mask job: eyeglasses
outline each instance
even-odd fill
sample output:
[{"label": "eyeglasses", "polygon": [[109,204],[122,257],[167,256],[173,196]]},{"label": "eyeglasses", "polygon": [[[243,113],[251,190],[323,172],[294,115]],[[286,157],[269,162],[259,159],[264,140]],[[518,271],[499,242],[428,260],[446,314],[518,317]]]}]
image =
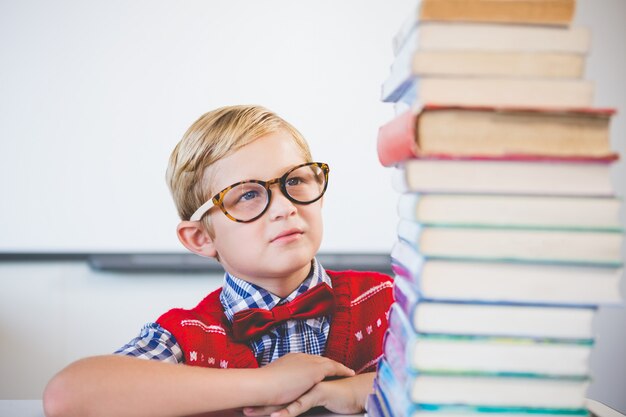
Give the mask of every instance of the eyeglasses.
[{"label": "eyeglasses", "polygon": [[326,191],[328,183],[329,166],[325,163],[311,162],[296,166],[280,177],[266,181],[256,180],[249,180],[236,183],[225,188],[196,210],[189,221],[199,221],[214,206],[218,206],[225,215],[230,219],[237,222],[251,222],[262,216],[269,206],[271,199],[271,186],[278,183],[281,191],[286,198],[292,202],[302,205],[310,204],[320,199]]}]

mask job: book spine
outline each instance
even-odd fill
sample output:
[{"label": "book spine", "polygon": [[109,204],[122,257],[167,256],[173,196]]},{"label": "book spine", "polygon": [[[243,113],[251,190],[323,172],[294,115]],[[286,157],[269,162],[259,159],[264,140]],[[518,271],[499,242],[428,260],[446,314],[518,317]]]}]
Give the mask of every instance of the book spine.
[{"label": "book spine", "polygon": [[421,252],[421,247],[420,243],[422,234],[424,230],[423,224],[416,222],[410,221],[405,219],[401,219],[398,224],[397,231],[398,237],[412,246],[417,252]]},{"label": "book spine", "polygon": [[409,387],[399,382],[394,371],[395,368],[392,368],[385,358],[379,360],[377,376],[377,384],[380,390],[382,398],[386,400],[394,416],[410,416],[416,407],[410,399],[410,394]]},{"label": "book spine", "polygon": [[380,163],[384,166],[390,166],[408,159],[416,157],[418,153],[415,142],[417,117],[412,111],[407,111],[381,127],[378,132],[377,145],[377,151]]},{"label": "book spine", "polygon": [[421,200],[421,193],[404,193],[399,197],[397,207],[397,213],[400,218],[415,221],[419,221],[418,212],[418,206]]},{"label": "book spine", "polygon": [[392,188],[396,191],[400,193],[405,193],[410,191],[407,181],[407,176],[406,170],[402,167],[398,167],[394,170],[393,168],[391,181],[392,183]]},{"label": "book spine", "polygon": [[421,301],[417,289],[412,285],[402,276],[397,276],[394,283],[393,291],[395,303],[397,305],[402,309],[407,317],[412,318],[419,302]]},{"label": "book spine", "polygon": [[410,242],[406,242],[400,239],[393,247],[391,255],[391,267],[393,272],[397,275],[403,277],[409,281],[413,282],[419,288],[419,281],[425,260],[423,256],[413,248]]}]

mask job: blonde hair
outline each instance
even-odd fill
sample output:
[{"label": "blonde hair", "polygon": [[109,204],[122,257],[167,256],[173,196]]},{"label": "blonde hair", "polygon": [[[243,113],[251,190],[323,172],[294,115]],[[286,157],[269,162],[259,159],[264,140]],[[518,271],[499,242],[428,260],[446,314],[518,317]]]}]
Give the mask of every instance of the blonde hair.
[{"label": "blonde hair", "polygon": [[[304,137],[289,123],[264,107],[253,105],[239,105],[222,107],[206,113],[191,125],[173,151],[170,157],[166,173],[166,180],[181,220],[188,220],[195,211],[199,207],[211,197],[210,182],[205,176],[206,169],[219,160],[233,153],[242,147],[265,135],[284,130],[291,134],[294,141],[301,150],[306,162],[312,162],[310,150]],[[205,216],[203,222],[212,236],[212,230],[209,220],[210,216]]]}]

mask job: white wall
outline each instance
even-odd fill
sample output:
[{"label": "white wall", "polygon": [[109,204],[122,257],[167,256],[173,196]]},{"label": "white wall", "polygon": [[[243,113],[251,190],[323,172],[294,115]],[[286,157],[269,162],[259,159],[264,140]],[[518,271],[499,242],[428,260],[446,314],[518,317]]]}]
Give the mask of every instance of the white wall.
[{"label": "white wall", "polygon": [[174,275],[95,273],[83,262],[37,263],[22,263],[0,262],[0,399],[39,399],[47,381],[64,366],[82,357],[113,352],[136,336],[144,323],[155,320],[164,312],[175,307],[192,308],[210,291],[221,285],[222,275]]},{"label": "white wall", "polygon": [[[285,0],[246,1],[162,0],[62,1],[24,0],[0,2],[0,155],[12,155],[0,164],[0,203],[0,231],[0,252],[124,252],[177,251],[181,248],[172,232],[178,220],[163,178],[169,155],[190,124],[208,110],[228,104],[256,103],[269,107],[297,127],[309,141],[315,159],[331,165],[329,189],[325,199],[326,251],[387,251],[394,238],[393,215],[372,220],[374,213],[393,213],[395,201],[378,195],[393,196],[387,178],[387,170],[377,162],[375,143],[378,127],[393,116],[392,105],[380,102],[380,87],[392,62],[391,37],[406,15],[409,0],[395,2],[344,0],[289,1]],[[19,187],[7,179],[20,178]]]}]

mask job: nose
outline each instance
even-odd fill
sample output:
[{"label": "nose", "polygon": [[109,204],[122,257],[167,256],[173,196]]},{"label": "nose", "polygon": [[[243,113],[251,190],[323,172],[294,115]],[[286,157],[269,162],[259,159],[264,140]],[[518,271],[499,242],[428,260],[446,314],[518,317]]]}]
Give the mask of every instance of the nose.
[{"label": "nose", "polygon": [[282,191],[279,184],[271,184],[276,186],[272,191],[270,204],[268,208],[268,213],[270,217],[270,220],[275,220],[289,217],[297,213],[296,205],[285,196]]}]

